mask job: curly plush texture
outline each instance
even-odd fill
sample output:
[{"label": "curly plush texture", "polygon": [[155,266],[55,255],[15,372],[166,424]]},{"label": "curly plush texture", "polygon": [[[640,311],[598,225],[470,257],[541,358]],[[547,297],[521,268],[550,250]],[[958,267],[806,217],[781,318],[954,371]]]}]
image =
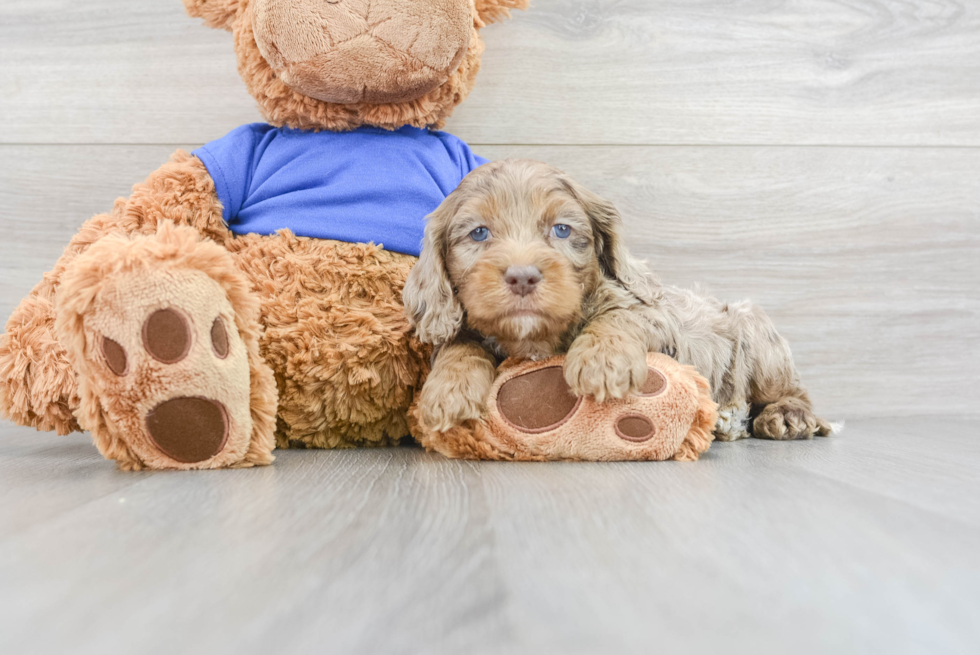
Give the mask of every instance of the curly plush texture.
[{"label": "curly plush texture", "polygon": [[228,246],[261,304],[261,320],[263,324],[262,355],[275,371],[280,393],[278,444],[322,448],[392,445],[410,434],[405,414],[428,367],[430,347],[422,344],[413,334],[399,297],[416,258],[384,250],[372,244],[356,244],[297,237],[285,231],[271,237],[249,235],[235,240]]},{"label": "curly plush texture", "polygon": [[529,0],[475,0],[474,6],[478,21],[477,26],[482,27],[490,23],[509,18],[511,9],[517,9],[522,10],[527,8],[529,4]]},{"label": "curly plush texture", "polygon": [[207,26],[212,28],[230,30],[239,6],[239,0],[183,0],[186,12],[193,17],[202,18]]}]

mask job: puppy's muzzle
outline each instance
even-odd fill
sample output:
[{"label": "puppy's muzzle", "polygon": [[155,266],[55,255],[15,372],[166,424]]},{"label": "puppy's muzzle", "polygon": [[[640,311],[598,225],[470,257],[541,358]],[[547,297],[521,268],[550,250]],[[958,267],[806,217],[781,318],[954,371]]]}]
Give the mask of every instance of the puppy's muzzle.
[{"label": "puppy's muzzle", "polygon": [[504,280],[510,290],[513,294],[525,297],[533,292],[541,281],[543,277],[539,269],[534,266],[511,266],[504,272]]}]

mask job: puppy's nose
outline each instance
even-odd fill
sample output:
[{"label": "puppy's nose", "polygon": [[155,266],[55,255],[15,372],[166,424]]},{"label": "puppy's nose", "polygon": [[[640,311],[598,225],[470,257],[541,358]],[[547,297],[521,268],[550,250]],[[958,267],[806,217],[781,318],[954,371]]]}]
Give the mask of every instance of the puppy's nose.
[{"label": "puppy's nose", "polygon": [[542,279],[542,275],[539,269],[533,266],[510,266],[504,274],[504,280],[509,287],[512,293],[523,297],[528,295],[533,292]]}]

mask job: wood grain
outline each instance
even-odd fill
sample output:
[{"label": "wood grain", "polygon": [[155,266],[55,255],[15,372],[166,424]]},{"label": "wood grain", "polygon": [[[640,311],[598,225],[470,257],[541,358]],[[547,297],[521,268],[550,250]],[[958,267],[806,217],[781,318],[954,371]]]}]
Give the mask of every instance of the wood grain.
[{"label": "wood grain", "polygon": [[[487,157],[527,156],[557,164],[623,209],[632,245],[670,284],[702,283],[724,299],[752,298],[765,306],[790,341],[818,406],[828,418],[851,418],[843,436],[809,442],[716,444],[700,463],[518,465],[452,462],[414,449],[282,453],[271,469],[195,473],[121,473],[99,456],[86,434],[61,438],[0,423],[0,652],[7,653],[533,653],[960,653],[980,651],[980,573],[975,561],[980,541],[980,434],[980,183],[980,3],[951,0],[745,0],[534,0],[534,9],[484,31],[488,47],[476,89],[448,126]],[[179,0],[3,0],[0,14],[0,321],[54,262],[78,226],[161,164],[177,146],[189,149],[260,117],[236,72],[230,37],[185,16]]]},{"label": "wood grain", "polygon": [[[935,148],[563,147],[502,146],[479,149],[488,158],[528,157],[551,162],[618,204],[624,214],[633,251],[649,260],[665,282],[687,286],[698,284],[725,300],[753,299],[764,306],[793,346],[799,367],[822,412],[831,418],[980,412],[980,194],[975,172],[980,169],[980,150]],[[169,146],[1,146],[0,151],[0,318],[4,319],[57,258],[73,232],[91,214],[102,211],[171,154]]]},{"label": "wood grain", "polygon": [[[535,0],[533,8],[484,31],[488,46],[481,75],[472,97],[459,109],[449,128],[467,141],[479,144],[709,144],[980,145],[980,4],[950,0],[814,0],[809,2],[633,0]],[[5,125],[0,141],[7,143],[191,143],[208,141],[259,117],[236,72],[230,34],[207,29],[184,14],[179,1],[88,0],[83,4],[56,0],[6,0],[0,7],[0,108]]]},{"label": "wood grain", "polygon": [[[0,645],[5,653],[287,653],[314,652],[455,653],[718,653],[966,653],[979,647],[980,576],[974,559],[980,542],[980,482],[964,473],[980,466],[975,421],[922,418],[852,423],[842,436],[810,442],[716,444],[700,463],[554,464],[461,463],[411,449],[281,453],[274,467],[259,470],[182,473],[121,473],[99,457],[84,435],[61,438],[0,425]],[[941,462],[951,476],[937,476],[929,462]]]}]

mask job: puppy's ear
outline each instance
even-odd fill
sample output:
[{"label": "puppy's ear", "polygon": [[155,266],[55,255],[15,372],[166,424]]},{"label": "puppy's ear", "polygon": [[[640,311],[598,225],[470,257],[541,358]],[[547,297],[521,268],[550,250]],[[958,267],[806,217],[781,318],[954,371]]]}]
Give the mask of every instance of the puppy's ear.
[{"label": "puppy's ear", "polygon": [[624,236],[624,227],[621,215],[614,205],[567,177],[563,177],[563,182],[582,207],[590,220],[595,238],[595,246],[601,270],[607,278],[617,281],[624,287],[644,303],[649,304],[654,301],[654,293],[657,283],[644,262],[633,257],[626,247]]},{"label": "puppy's ear", "polygon": [[241,0],[183,0],[186,12],[192,17],[202,18],[207,26],[218,29],[230,30]]},{"label": "puppy's ear", "polygon": [[409,274],[402,295],[406,313],[420,340],[425,343],[442,344],[452,340],[462,327],[464,311],[456,296],[446,268],[445,260],[447,249],[446,236],[450,222],[455,215],[459,205],[457,191],[450,195],[427,219],[422,251],[418,261]]},{"label": "puppy's ear", "polygon": [[485,25],[496,21],[505,19],[510,16],[510,9],[518,9],[522,10],[527,9],[530,0],[475,0],[475,7],[479,18],[483,25],[478,25],[481,27]]}]

